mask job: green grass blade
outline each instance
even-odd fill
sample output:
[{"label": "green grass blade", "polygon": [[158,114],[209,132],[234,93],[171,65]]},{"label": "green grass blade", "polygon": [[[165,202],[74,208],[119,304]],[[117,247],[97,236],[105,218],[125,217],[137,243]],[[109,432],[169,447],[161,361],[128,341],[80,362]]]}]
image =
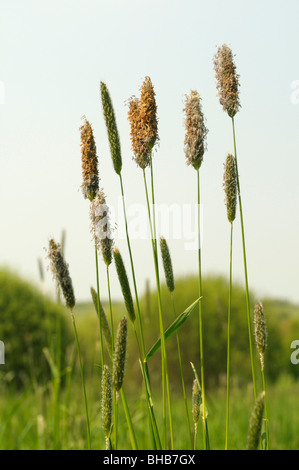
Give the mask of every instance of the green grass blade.
[{"label": "green grass blade", "polygon": [[[185,322],[194,309],[197,305],[201,298],[198,298],[195,302],[190,305],[185,311],[178,316],[175,320],[167,329],[164,334],[165,340],[166,340],[172,336]],[[161,347],[161,338],[159,338],[155,344],[152,347],[146,356],[145,361],[148,361]]]}]

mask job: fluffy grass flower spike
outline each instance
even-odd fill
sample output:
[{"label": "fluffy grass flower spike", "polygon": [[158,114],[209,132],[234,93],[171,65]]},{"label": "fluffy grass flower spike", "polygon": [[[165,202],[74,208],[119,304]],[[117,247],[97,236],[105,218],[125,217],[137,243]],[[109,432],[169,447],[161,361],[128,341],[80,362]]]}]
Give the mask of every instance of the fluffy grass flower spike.
[{"label": "fluffy grass flower spike", "polygon": [[118,425],[118,405],[119,393],[123,385],[123,381],[125,372],[125,368],[127,348],[127,318],[123,317],[120,322],[118,328],[117,335],[114,352],[113,363],[113,384],[116,395],[114,414],[115,438],[115,449],[117,449]]},{"label": "fluffy grass flower spike", "polygon": [[126,307],[130,320],[134,323],[136,318],[134,306],[129,283],[125,267],[123,261],[122,257],[118,249],[115,246],[113,251],[114,255],[115,264],[119,281],[124,299]]},{"label": "fluffy grass flower spike", "polygon": [[108,351],[110,356],[112,356],[112,339],[111,332],[105,312],[101,302],[100,303],[100,313],[99,313],[98,309],[98,305],[97,292],[96,291],[92,286],[90,290],[94,306],[98,316],[101,315],[101,322],[103,334],[105,339]]},{"label": "fluffy grass flower spike", "polygon": [[255,402],[254,408],[251,415],[248,434],[247,441],[247,450],[257,450],[259,444],[261,433],[264,408],[265,393],[263,391]]},{"label": "fluffy grass flower spike", "polygon": [[265,417],[266,439],[265,443],[264,448],[268,450],[269,448],[269,430],[268,409],[266,395],[265,365],[265,353],[267,346],[267,333],[266,322],[262,303],[257,303],[255,306],[254,315],[255,337],[256,344],[260,359],[261,370],[263,386],[263,390],[265,395]]},{"label": "fluffy grass flower spike", "polygon": [[214,67],[216,76],[219,99],[224,111],[232,118],[234,117],[239,110],[240,106],[239,93],[239,76],[236,72],[236,68],[232,51],[226,44],[225,44],[218,48],[214,58]]},{"label": "fluffy grass flower spike", "polygon": [[141,87],[140,99],[134,96],[129,99],[129,106],[128,117],[130,124],[130,131],[131,143],[136,163],[143,169],[144,169],[150,165],[151,156],[151,152],[158,138],[157,106],[156,104],[154,88],[150,78],[146,77]]},{"label": "fluffy grass flower spike", "polygon": [[206,127],[201,105],[201,99],[198,92],[193,90],[186,96],[185,101],[184,114],[185,112],[185,129],[186,131],[184,145],[187,164],[192,166],[197,170],[199,169],[202,163],[204,153],[206,149],[206,138],[208,131]]},{"label": "fluffy grass flower spike", "polygon": [[174,277],[173,273],[172,262],[167,242],[166,242],[165,238],[161,237],[160,238],[160,246],[163,264],[166,282],[168,289],[171,293],[174,291],[175,287]]},{"label": "fluffy grass flower spike", "polygon": [[113,385],[118,393],[121,388],[123,383],[125,368],[126,357],[127,347],[127,321],[126,317],[123,317],[119,324],[116,341],[114,353],[113,366]]},{"label": "fluffy grass flower spike", "polygon": [[201,390],[197,379],[196,378],[193,380],[192,393],[192,414],[194,426],[194,450],[196,450],[197,431],[199,418],[200,418],[201,395]]},{"label": "fluffy grass flower spike", "polygon": [[61,247],[60,243],[56,243],[54,239],[50,239],[49,243],[48,256],[50,263],[50,269],[56,282],[57,287],[59,287],[63,294],[67,307],[72,310],[75,305],[75,297],[73,287],[72,280],[69,273],[69,268],[62,254]]},{"label": "fluffy grass flower spike", "polygon": [[112,382],[110,372],[108,366],[104,365],[102,376],[102,423],[106,444],[106,451],[109,447],[109,442],[112,420]]},{"label": "fluffy grass flower spike", "polygon": [[100,190],[91,202],[90,209],[91,229],[96,246],[99,251],[100,248],[106,266],[110,265],[112,261],[112,252],[113,244],[112,231],[110,221],[109,212],[109,208],[106,202],[104,191]]},{"label": "fluffy grass flower spike", "polygon": [[101,82],[100,86],[101,92],[101,96],[103,112],[105,120],[112,159],[113,164],[115,172],[120,175],[122,167],[122,162],[120,141],[116,121],[114,110],[109,92],[107,87],[105,83]]},{"label": "fluffy grass flower spike", "polygon": [[81,151],[82,169],[82,173],[83,181],[81,185],[84,197],[92,201],[96,194],[99,188],[98,164],[98,160],[96,152],[96,146],[92,128],[88,120],[86,118],[84,124],[80,127],[81,141]]},{"label": "fluffy grass flower spike", "polygon": [[224,173],[223,181],[223,185],[225,193],[225,201],[227,209],[227,217],[229,222],[232,223],[235,219],[236,215],[237,199],[237,175],[236,168],[235,159],[232,154],[228,154],[226,160],[224,167],[225,168]]},{"label": "fluffy grass flower spike", "polygon": [[254,315],[255,337],[256,343],[260,358],[261,365],[262,371],[264,368],[264,355],[267,345],[267,332],[263,306],[260,302],[255,305]]}]

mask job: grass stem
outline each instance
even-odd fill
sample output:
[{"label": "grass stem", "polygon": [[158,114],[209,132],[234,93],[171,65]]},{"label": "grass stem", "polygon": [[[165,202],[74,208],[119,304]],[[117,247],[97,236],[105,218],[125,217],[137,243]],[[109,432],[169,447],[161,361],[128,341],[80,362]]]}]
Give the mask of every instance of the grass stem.
[{"label": "grass stem", "polygon": [[242,206],[240,186],[238,170],[237,156],[236,139],[234,118],[232,118],[233,139],[235,160],[237,177],[238,198],[239,204],[240,216],[242,239],[243,255],[244,265],[245,283],[246,297],[247,319],[248,328],[249,344],[251,365],[253,385],[254,396],[255,401],[257,397],[255,372],[253,351],[252,328],[251,323],[250,306],[249,291],[248,282],[247,261],[246,256],[245,235]]},{"label": "grass stem", "polygon": [[104,369],[104,353],[103,342],[102,323],[101,316],[100,311],[101,313],[100,302],[100,297],[99,276],[99,271],[98,254],[96,244],[95,245],[95,253],[96,273],[96,278],[97,292],[98,312],[99,323],[100,341],[101,362],[101,366],[102,372]]},{"label": "grass stem", "polygon": [[226,406],[226,423],[225,446],[225,450],[228,450],[229,423],[229,409],[230,387],[230,335],[231,313],[232,287],[232,253],[233,231],[233,223],[231,223],[230,238],[230,265],[229,274],[229,293],[228,308],[227,331],[227,383]]},{"label": "grass stem", "polygon": [[[207,450],[208,449],[207,428],[207,423],[205,397],[204,367],[203,337],[203,327],[202,302],[199,302],[199,328],[200,350],[200,363],[201,385],[202,395],[203,423],[204,445],[204,449]],[[199,298],[202,297],[202,276],[201,259],[201,255],[200,218],[200,181],[199,168],[197,171],[197,194],[198,216],[198,278]]]},{"label": "grass stem", "polygon": [[262,375],[263,391],[265,394],[265,401],[264,416],[266,437],[266,441],[265,450],[269,450],[270,446],[269,437],[269,427],[268,410],[267,399],[266,388],[266,384],[264,368],[262,368]]},{"label": "grass stem", "polygon": [[82,386],[83,391],[84,401],[86,420],[87,434],[88,446],[88,450],[92,450],[91,449],[90,426],[88,408],[87,398],[86,391],[83,367],[80,348],[78,336],[75,319],[73,312],[72,310],[71,313],[72,322],[74,330],[76,344],[78,355],[80,370]]},{"label": "grass stem", "polygon": [[153,214],[151,218],[151,214],[146,179],[144,169],[143,171],[145,190],[149,221],[151,232],[152,245],[154,262],[158,301],[159,320],[161,341],[161,352],[162,374],[162,388],[163,410],[163,424],[164,448],[166,449],[167,444],[166,439],[166,405],[165,382],[166,384],[166,389],[168,406],[169,418],[171,449],[174,449],[173,425],[172,418],[172,412],[171,405],[170,388],[168,372],[167,356],[165,342],[162,307],[159,273],[156,233],[155,216],[155,206],[154,187],[153,170],[152,157],[150,162],[151,172],[152,205]]},{"label": "grass stem", "polygon": [[150,382],[148,368],[147,364],[144,360],[146,356],[146,353],[144,337],[141,314],[139,299],[138,295],[136,279],[133,259],[130,241],[127,218],[126,209],[124,189],[121,173],[119,175],[122,199],[125,227],[127,243],[129,253],[131,268],[134,289],[137,312],[137,317],[138,325],[141,341],[141,350],[138,337],[134,324],[135,335],[139,352],[140,360],[145,379],[146,397],[147,395],[149,413],[151,430],[152,435],[155,436],[154,441],[154,446],[156,446],[157,442],[160,442],[160,439],[157,426],[153,407],[152,402],[150,386]]},{"label": "grass stem", "polygon": [[[180,371],[182,386],[183,395],[185,407],[187,423],[190,439],[191,445],[191,447],[193,443],[192,440],[192,435],[191,426],[188,408],[188,404],[186,392],[184,376],[183,372],[182,361],[180,344],[179,335],[177,331],[176,334],[178,352],[178,355]],[[176,318],[176,313],[174,297],[173,291],[171,294],[172,304],[173,308],[174,318]]]}]

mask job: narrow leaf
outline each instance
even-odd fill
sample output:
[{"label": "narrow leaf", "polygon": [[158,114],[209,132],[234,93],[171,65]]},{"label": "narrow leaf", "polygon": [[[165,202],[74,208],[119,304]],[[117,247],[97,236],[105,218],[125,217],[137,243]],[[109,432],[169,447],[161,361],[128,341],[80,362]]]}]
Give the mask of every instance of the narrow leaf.
[{"label": "narrow leaf", "polygon": [[[197,305],[199,301],[200,301],[202,297],[200,297],[193,303],[182,313],[181,313],[167,329],[164,333],[164,335],[165,341],[171,337],[184,323]],[[159,338],[155,344],[152,347],[148,353],[144,360],[147,361],[160,349],[161,345],[161,338]]]}]

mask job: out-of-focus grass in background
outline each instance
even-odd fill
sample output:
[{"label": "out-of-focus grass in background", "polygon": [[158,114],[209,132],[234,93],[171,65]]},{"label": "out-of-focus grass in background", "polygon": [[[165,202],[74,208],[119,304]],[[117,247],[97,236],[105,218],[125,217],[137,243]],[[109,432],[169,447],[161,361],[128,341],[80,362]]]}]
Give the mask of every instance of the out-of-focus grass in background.
[{"label": "out-of-focus grass in background", "polygon": [[[6,349],[6,364],[0,366],[0,449],[41,449],[54,447],[53,401],[52,397],[51,360],[55,354],[55,322],[58,314],[62,316],[62,389],[59,403],[61,428],[60,447],[78,449],[85,447],[85,424],[80,381],[67,312],[59,305],[41,294],[38,289],[4,269],[0,274],[0,339],[4,341]],[[290,343],[299,336],[299,307],[284,301],[263,299],[269,335],[266,359],[267,380],[269,384],[268,398],[271,421],[271,447],[278,449],[296,449],[299,445],[298,381],[299,367],[290,363]],[[223,448],[225,431],[226,339],[227,281],[219,276],[204,279],[204,345],[211,448]],[[248,356],[248,339],[243,288],[235,285],[232,307],[232,330],[231,373],[232,379],[230,448],[245,448],[252,403],[251,371]],[[78,304],[75,309],[87,383],[87,390],[91,414],[92,448],[102,448],[104,440],[101,426],[100,403],[100,386],[98,322],[92,302]],[[149,448],[150,444],[142,383],[136,348],[129,328],[128,354],[125,381],[131,412],[140,448]],[[173,398],[175,439],[175,448],[187,449],[190,444],[184,429],[185,419],[175,336],[167,341],[170,381]],[[183,366],[190,407],[193,375],[189,361],[199,364],[199,353],[197,315],[192,314],[180,330]],[[151,347],[159,335],[156,298],[155,292],[146,292],[141,301],[141,310],[144,317],[147,350]],[[177,311],[181,312],[196,299],[197,279],[191,277],[176,281],[176,297]],[[158,352],[149,362],[155,405],[159,412],[160,400],[160,358]],[[120,406],[119,430],[119,448],[130,448],[125,418]],[[166,287],[162,286],[162,299],[166,326],[171,323],[173,314]],[[115,327],[125,312],[123,303],[113,303]],[[201,447],[201,436],[197,440]],[[260,376],[257,386],[261,387]]]}]

